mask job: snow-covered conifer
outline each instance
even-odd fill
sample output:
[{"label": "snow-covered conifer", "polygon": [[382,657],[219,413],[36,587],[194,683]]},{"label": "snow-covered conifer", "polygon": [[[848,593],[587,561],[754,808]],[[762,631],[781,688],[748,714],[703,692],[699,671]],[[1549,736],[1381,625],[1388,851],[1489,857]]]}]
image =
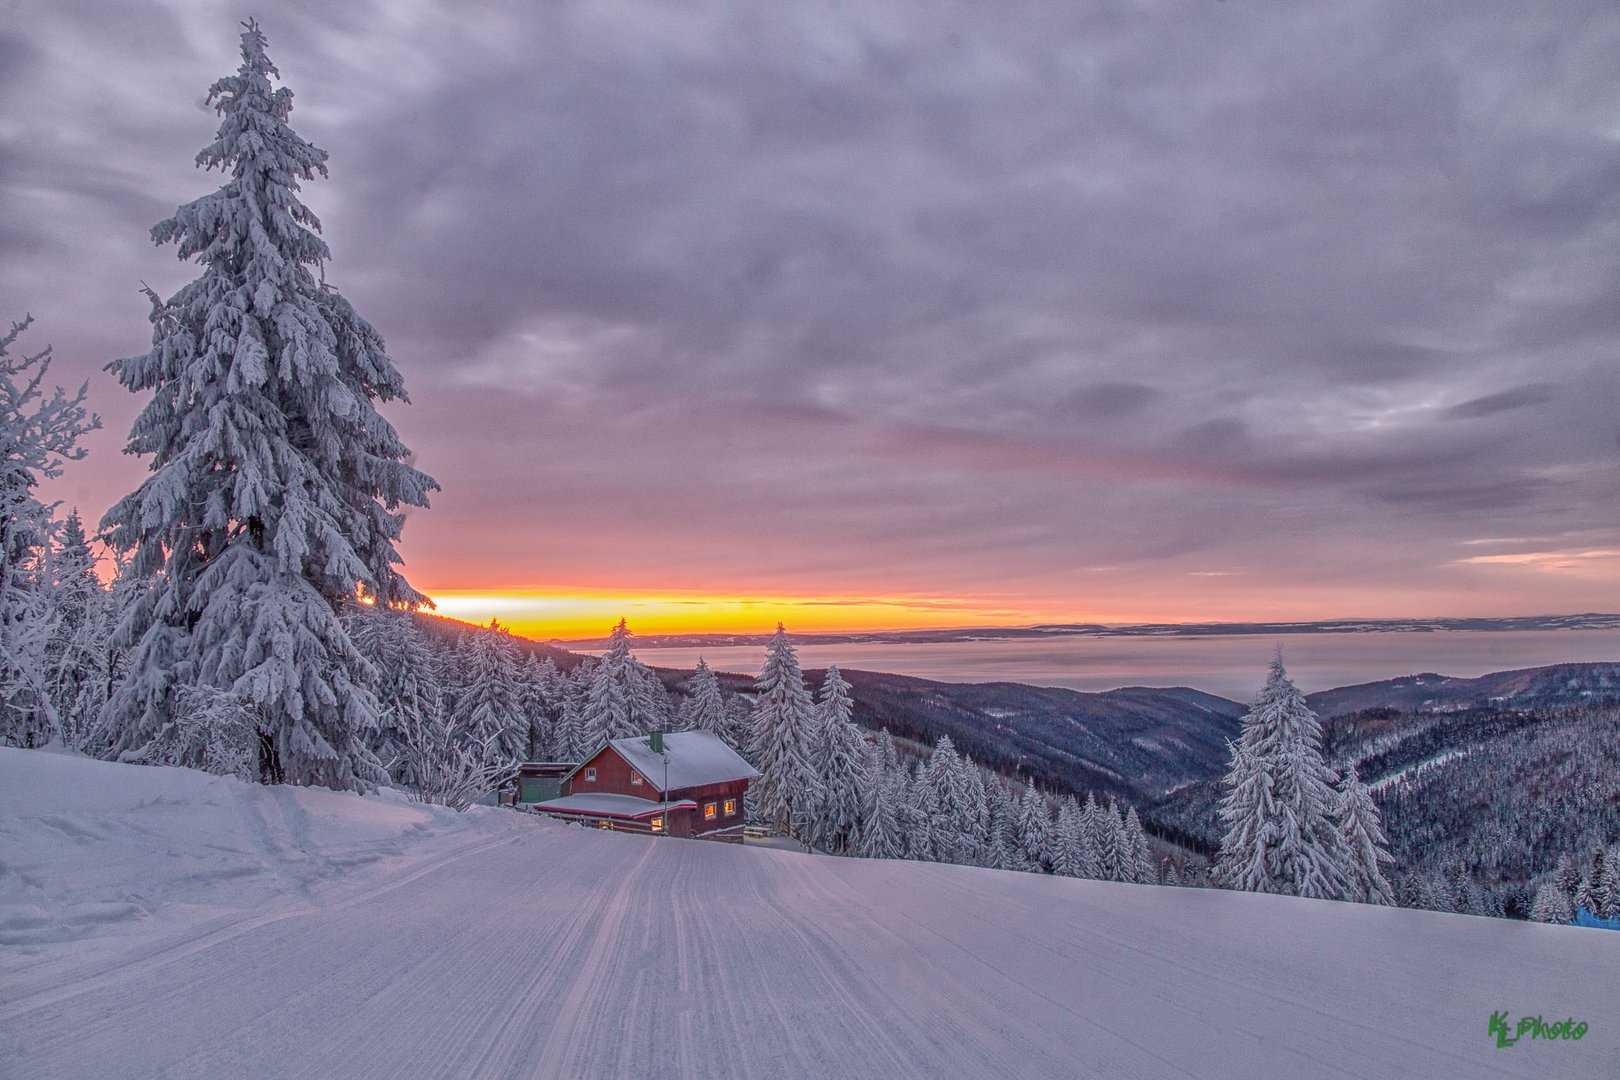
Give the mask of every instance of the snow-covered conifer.
[{"label": "snow-covered conifer", "polygon": [[1107,878],[1107,869],[1104,862],[1105,833],[1107,826],[1104,820],[1104,810],[1097,803],[1094,793],[1089,792],[1083,805],[1077,803],[1077,825],[1079,830],[1075,858],[1076,876],[1101,880]]},{"label": "snow-covered conifer", "polygon": [[850,850],[858,840],[868,779],[864,741],[851,719],[853,704],[847,684],[835,665],[828,668],[816,706],[816,718],[819,728],[814,746],[821,799],[815,810],[814,839],[826,850],[840,853]]},{"label": "snow-covered conifer", "polygon": [[802,837],[804,827],[821,802],[822,794],[816,758],[817,727],[815,706],[805,686],[797,654],[781,623],[768,644],[766,660],[756,684],[751,743],[753,763],[762,775],[751,790],[761,814],[779,831]]},{"label": "snow-covered conifer", "polygon": [[901,819],[906,838],[907,858],[920,861],[940,861],[938,836],[940,823],[937,800],[933,786],[928,779],[925,766],[920,763],[907,778],[901,804]]},{"label": "snow-covered conifer", "polygon": [[1018,804],[1005,784],[994,779],[989,784],[980,783],[985,792],[988,815],[988,831],[981,864],[996,869],[1025,869],[1018,833]]},{"label": "snow-covered conifer", "polygon": [[934,809],[930,831],[934,859],[942,862],[965,863],[973,861],[977,851],[977,839],[974,832],[980,808],[975,802],[969,779],[971,769],[957,754],[949,735],[941,735],[922,772],[933,796],[930,801]]},{"label": "snow-covered conifer", "polygon": [[1066,796],[1060,804],[1052,833],[1048,859],[1054,874],[1071,877],[1087,877],[1082,857],[1083,835],[1083,812],[1073,796]]},{"label": "snow-covered conifer", "polygon": [[458,703],[459,721],[475,742],[487,745],[497,760],[522,760],[528,753],[528,721],[524,710],[518,658],[507,631],[493,618],[491,624],[470,634]]},{"label": "snow-covered conifer", "polygon": [[43,388],[52,358],[49,345],[36,353],[13,356],[8,351],[34,320],[28,315],[0,337],[0,744],[36,746],[63,735],[55,699],[46,683],[46,651],[54,621],[49,596],[51,584],[47,568],[53,507],[41,503],[35,490],[42,480],[60,476],[63,465],[85,455],[78,438],[101,425],[83,407],[87,385],[71,397],[58,387],[47,394]]},{"label": "snow-covered conifer", "polygon": [[884,752],[880,742],[866,746],[866,772],[868,777],[860,825],[859,848],[861,854],[869,858],[895,859],[904,857],[905,843],[897,799],[904,789],[897,788],[893,774],[885,768]]},{"label": "snow-covered conifer", "polygon": [[996,866],[996,858],[993,851],[992,818],[988,793],[982,770],[977,767],[970,756],[963,755],[960,760],[962,778],[960,786],[965,796],[965,803],[961,812],[961,824],[963,845],[959,861],[971,865]]},{"label": "snow-covered conifer", "polygon": [[1130,806],[1123,823],[1122,865],[1119,880],[1141,884],[1155,884],[1157,879],[1147,835],[1134,806]]},{"label": "snow-covered conifer", "polygon": [[49,570],[48,583],[50,628],[45,651],[44,681],[59,720],[61,740],[68,746],[91,751],[95,724],[120,664],[121,654],[109,644],[117,613],[112,597],[96,573],[97,558],[91,550],[76,510],[60,523]]},{"label": "snow-covered conifer", "polygon": [[555,718],[552,707],[557,678],[555,663],[549,656],[540,661],[532,651],[525,651],[518,667],[519,706],[527,731],[527,759],[532,760],[553,760]]},{"label": "snow-covered conifer", "polygon": [[594,660],[579,665],[568,675],[559,679],[556,706],[553,752],[557,760],[567,762],[579,762],[597,745],[589,742],[582,715],[583,704],[590,684],[590,668]]},{"label": "snow-covered conifer", "polygon": [[1394,904],[1394,895],[1380,865],[1393,863],[1381,823],[1381,816],[1368,787],[1361,783],[1352,763],[1346,770],[1341,781],[1337,816],[1339,829],[1349,856],[1346,868],[1348,883],[1344,898],[1358,902],[1385,905]]},{"label": "snow-covered conifer", "polygon": [[631,653],[630,646],[631,633],[622,618],[610,634],[610,649],[595,661],[581,712],[581,720],[587,744],[593,747],[606,740],[630,737],[661,729],[667,721],[667,699],[657,677]]},{"label": "snow-covered conifer", "polygon": [[690,695],[683,709],[683,722],[687,728],[706,731],[729,741],[732,736],[728,714],[718,676],[700,657],[690,683]]},{"label": "snow-covered conifer", "polygon": [[1555,876],[1548,876],[1537,889],[1529,917],[1532,921],[1556,924],[1568,924],[1575,919],[1575,904],[1558,882]]},{"label": "snow-covered conifer", "polygon": [[370,747],[394,780],[411,785],[417,783],[404,735],[406,725],[432,708],[443,708],[442,682],[448,678],[451,665],[444,664],[436,654],[438,649],[428,641],[410,612],[354,604],[343,616],[347,633],[377,674],[372,688],[379,705],[378,722],[370,734]]},{"label": "snow-covered conifer", "polygon": [[1044,799],[1031,783],[1026,785],[1018,805],[1017,832],[1023,868],[1037,873],[1050,868],[1050,854],[1052,839],[1052,822]]},{"label": "snow-covered conifer", "polygon": [[1220,811],[1225,830],[1213,880],[1223,887],[1331,899],[1343,898],[1348,888],[1346,866],[1350,858],[1334,819],[1337,803],[1332,774],[1321,758],[1319,722],[1287,675],[1280,654],[1274,661],[1265,687],[1244,719],[1239,746],[1235,747]]},{"label": "snow-covered conifer", "polygon": [[375,407],[379,401],[406,400],[403,384],[376,331],[322,278],[329,253],[316,218],[297,198],[300,183],[326,173],[326,155],[288,127],[292,92],[273,86],[264,33],[250,20],[241,34],[241,68],[211,86],[207,100],[221,117],[216,139],[197,156],[198,165],[225,173],[225,184],[154,227],[152,238],[203,264],[202,275],[165,302],[149,291],[154,328],[151,351],[110,364],[128,390],[153,394],[132,428],[128,452],[151,455],[152,476],[110,510],[102,523],[115,550],[133,552],[128,572],[155,581],[126,617],[121,632],[134,646],[130,674],[107,705],[116,753],[137,754],[173,716],[178,689],[194,685],[225,691],[254,711],[262,778],[351,789],[387,780],[364,740],[378,719],[369,666],[342,629],[336,611],[360,595],[385,606],[412,607],[424,601],[397,570],[403,506],[425,506],[434,481],[406,463],[409,452]]}]

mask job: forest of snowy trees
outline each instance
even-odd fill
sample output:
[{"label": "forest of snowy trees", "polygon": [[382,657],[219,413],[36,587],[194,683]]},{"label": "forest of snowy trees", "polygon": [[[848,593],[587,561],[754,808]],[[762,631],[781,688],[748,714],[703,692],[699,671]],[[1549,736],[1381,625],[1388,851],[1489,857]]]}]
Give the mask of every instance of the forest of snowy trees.
[{"label": "forest of snowy trees", "polygon": [[[541,651],[498,626],[470,627],[420,615],[424,601],[397,569],[405,508],[425,507],[437,484],[417,468],[378,405],[409,398],[380,336],[323,277],[329,254],[315,217],[297,198],[301,183],[326,175],[326,155],[290,129],[291,92],[274,86],[263,33],[246,23],[240,69],[208,90],[221,125],[196,160],[225,182],[154,227],[151,236],[200,266],[200,276],[166,300],[150,292],[151,349],[109,365],[126,389],[148,395],[127,447],[150,463],[150,475],[89,531],[77,513],[42,501],[39,486],[82,455],[78,439],[98,425],[78,394],[48,388],[49,349],[26,351],[27,317],[0,339],[0,743],[25,747],[57,745],[117,761],[188,766],[254,781],[364,790],[395,784],[428,801],[464,808],[507,781],[520,761],[580,761],[605,740],[655,731],[706,730],[729,742],[763,773],[750,798],[759,821],[832,854],[936,861],[1136,883],[1202,884],[1198,862],[1151,843],[1136,808],[1070,792],[1049,792],[975,764],[944,737],[928,747],[854,724],[851,686],[834,666],[812,688],[785,630],[778,625],[752,688],[729,691],[704,662],[671,686],[635,657],[623,619],[599,657]],[[1211,882],[1223,887],[1384,904],[1435,904],[1395,875],[1378,805],[1353,763],[1337,774],[1323,762],[1320,727],[1278,659],[1233,749]],[[1620,917],[1620,849],[1613,830],[1564,845],[1560,861],[1539,868],[1535,918]],[[1477,887],[1462,874],[1454,896]]]}]

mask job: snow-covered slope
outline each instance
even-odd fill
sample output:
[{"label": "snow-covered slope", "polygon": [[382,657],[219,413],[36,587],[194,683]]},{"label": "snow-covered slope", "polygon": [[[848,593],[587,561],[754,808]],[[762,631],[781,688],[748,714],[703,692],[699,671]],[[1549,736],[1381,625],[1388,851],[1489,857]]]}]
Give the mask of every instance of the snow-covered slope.
[{"label": "snow-covered slope", "polygon": [[[0,1077],[327,1077],[568,1076],[839,1077],[1620,1076],[1620,934],[1274,897],[1086,882],[936,865],[871,862],[580,830],[492,809],[456,815],[385,798],[253,787],[182,770],[120,766],[34,751],[0,750]],[[1530,1041],[1499,1049],[1487,1031],[1492,1012],[1589,1023],[1582,1041]]]}]

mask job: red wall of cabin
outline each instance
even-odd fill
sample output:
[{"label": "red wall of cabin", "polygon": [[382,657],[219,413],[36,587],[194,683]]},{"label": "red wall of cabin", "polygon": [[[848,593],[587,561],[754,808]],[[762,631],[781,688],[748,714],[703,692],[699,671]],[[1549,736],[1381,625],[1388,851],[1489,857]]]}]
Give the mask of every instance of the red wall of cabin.
[{"label": "red wall of cabin", "polygon": [[[693,835],[715,830],[741,826],[745,821],[747,780],[740,779],[723,783],[676,789],[669,793],[670,800],[691,799],[699,804],[696,812],[671,814],[670,829],[672,836]],[[654,780],[661,782],[663,777],[646,777],[647,782],[637,786],[632,783],[633,768],[610,747],[604,747],[580,768],[567,783],[566,795],[592,792],[624,794],[656,801],[660,798]],[[713,823],[702,820],[703,804],[715,801],[717,817]],[[729,798],[737,799],[737,812],[729,817],[724,812],[724,801]],[[595,782],[584,778],[589,767],[597,770]]]}]

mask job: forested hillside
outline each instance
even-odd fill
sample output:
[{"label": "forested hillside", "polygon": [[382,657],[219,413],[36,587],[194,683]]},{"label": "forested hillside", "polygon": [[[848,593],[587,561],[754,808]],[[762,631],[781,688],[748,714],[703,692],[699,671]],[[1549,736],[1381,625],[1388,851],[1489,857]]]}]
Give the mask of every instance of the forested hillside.
[{"label": "forested hillside", "polygon": [[[1488,915],[1529,916],[1538,883],[1564,860],[1577,879],[1598,853],[1620,836],[1620,708],[1609,706],[1552,706],[1536,708],[1406,712],[1387,708],[1364,710],[1324,721],[1324,746],[1330,766],[1354,764],[1379,805],[1395,866],[1389,875],[1401,904]],[[1149,825],[1205,854],[1213,853],[1221,835],[1215,809],[1223,790],[1219,778],[1188,786],[1145,810]]]}]

